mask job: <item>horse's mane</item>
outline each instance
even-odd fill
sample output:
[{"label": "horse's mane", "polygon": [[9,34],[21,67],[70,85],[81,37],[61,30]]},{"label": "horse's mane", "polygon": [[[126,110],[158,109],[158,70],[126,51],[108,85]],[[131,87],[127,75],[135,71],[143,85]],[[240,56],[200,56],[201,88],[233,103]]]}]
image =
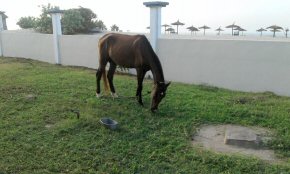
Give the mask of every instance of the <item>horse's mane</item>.
[{"label": "horse's mane", "polygon": [[151,60],[154,62],[151,62],[155,65],[159,72],[163,80],[164,80],[163,70],[159,58],[153,49],[149,41],[145,35],[140,35],[140,36],[144,42],[144,44],[142,44],[142,49],[140,50],[142,50],[144,55],[148,54],[148,52],[153,59]]}]

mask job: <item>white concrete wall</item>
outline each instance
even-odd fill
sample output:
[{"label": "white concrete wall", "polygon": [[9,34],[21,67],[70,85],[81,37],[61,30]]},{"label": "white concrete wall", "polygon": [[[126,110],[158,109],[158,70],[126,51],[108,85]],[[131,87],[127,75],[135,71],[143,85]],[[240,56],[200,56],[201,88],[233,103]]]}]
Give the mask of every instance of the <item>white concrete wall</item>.
[{"label": "white concrete wall", "polygon": [[236,90],[260,92],[267,91],[271,91],[281,95],[286,95],[290,96],[290,42],[260,41],[232,40],[203,40],[173,39],[159,39],[158,54],[161,60],[164,70],[165,78],[169,80],[188,83],[205,84]]},{"label": "white concrete wall", "polygon": [[[167,36],[159,40],[158,45],[158,54],[162,64],[166,80],[170,80],[178,82],[201,84],[206,84],[235,90],[259,92],[270,91],[277,93],[275,94],[290,96],[290,39],[254,39],[248,40],[245,38],[241,39],[229,38],[224,39],[215,37],[214,38],[206,37],[205,38],[183,37],[179,38],[175,36],[171,38]],[[52,35],[32,33],[28,32],[18,32],[4,31],[2,35],[3,51],[3,55],[7,57],[16,57],[29,58],[55,64]],[[98,68],[98,40],[103,34],[98,35],[87,35],[61,36],[60,40],[61,58],[61,64],[65,65],[82,66],[93,68]]]},{"label": "white concrete wall", "polygon": [[65,65],[82,66],[96,69],[98,66],[98,56],[99,58],[98,49],[98,42],[99,38],[103,35],[62,35],[60,40],[61,58],[61,64]]},{"label": "white concrete wall", "polygon": [[52,35],[46,34],[42,34],[27,32],[4,31],[3,32],[2,30],[2,35],[1,40],[2,38],[2,44],[3,56],[8,57],[15,57],[28,58],[32,59],[46,62],[53,63],[55,62],[54,58],[53,41]]}]

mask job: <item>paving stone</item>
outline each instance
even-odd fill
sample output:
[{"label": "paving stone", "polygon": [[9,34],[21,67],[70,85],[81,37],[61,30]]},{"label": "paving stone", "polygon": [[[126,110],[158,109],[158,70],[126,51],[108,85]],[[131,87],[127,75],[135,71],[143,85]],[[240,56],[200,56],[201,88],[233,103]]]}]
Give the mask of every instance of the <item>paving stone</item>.
[{"label": "paving stone", "polygon": [[[261,143],[263,145],[260,145],[260,140],[261,138],[261,142],[271,139],[271,134],[270,130],[258,127],[244,127],[237,125],[204,125],[199,128],[196,133],[192,138],[193,145],[197,148],[203,148],[208,150],[212,150],[219,153],[232,154],[237,154],[249,156],[254,156],[267,161],[275,163],[281,163],[283,160],[277,159],[275,154],[273,150],[267,148],[266,144]],[[225,140],[226,131],[229,138]],[[224,142],[229,143],[228,145]]]},{"label": "paving stone", "polygon": [[238,146],[246,148],[259,148],[261,143],[261,140],[254,130],[245,127],[237,126],[227,126],[226,129],[225,134],[225,138],[224,140],[225,144],[230,145]]}]

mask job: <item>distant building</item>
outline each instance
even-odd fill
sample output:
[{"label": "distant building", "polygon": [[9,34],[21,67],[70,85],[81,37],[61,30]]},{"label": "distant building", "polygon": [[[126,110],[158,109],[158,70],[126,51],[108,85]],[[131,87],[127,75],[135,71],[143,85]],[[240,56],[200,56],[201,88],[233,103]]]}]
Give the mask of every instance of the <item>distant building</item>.
[{"label": "distant building", "polygon": [[[4,14],[6,13],[2,11],[0,11],[0,15],[2,16],[2,22],[4,31],[5,30],[7,30],[6,18],[8,18],[8,16]],[[0,23],[1,23],[1,22],[0,21]]]}]

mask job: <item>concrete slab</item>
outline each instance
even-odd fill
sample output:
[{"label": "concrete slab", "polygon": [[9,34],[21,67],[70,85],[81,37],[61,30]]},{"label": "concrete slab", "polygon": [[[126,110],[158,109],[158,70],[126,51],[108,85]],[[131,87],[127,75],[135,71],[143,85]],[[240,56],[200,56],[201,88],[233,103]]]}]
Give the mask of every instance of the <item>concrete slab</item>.
[{"label": "concrete slab", "polygon": [[[273,163],[278,163],[283,162],[275,156],[274,151],[265,147],[258,146],[252,149],[252,144],[261,138],[263,141],[270,138],[270,131],[266,129],[260,128],[252,128],[233,125],[206,125],[201,127],[193,138],[192,142],[194,146],[221,153],[230,154],[236,154],[256,157]],[[227,145],[225,142],[225,137],[226,133],[228,138],[227,141]],[[242,147],[239,143],[243,143]]]},{"label": "concrete slab", "polygon": [[260,148],[262,143],[261,140],[262,139],[258,136],[258,132],[250,128],[246,127],[231,125],[227,125],[226,128],[225,132],[225,136],[224,140],[225,144],[229,145],[233,145],[242,147],[247,148]]}]

